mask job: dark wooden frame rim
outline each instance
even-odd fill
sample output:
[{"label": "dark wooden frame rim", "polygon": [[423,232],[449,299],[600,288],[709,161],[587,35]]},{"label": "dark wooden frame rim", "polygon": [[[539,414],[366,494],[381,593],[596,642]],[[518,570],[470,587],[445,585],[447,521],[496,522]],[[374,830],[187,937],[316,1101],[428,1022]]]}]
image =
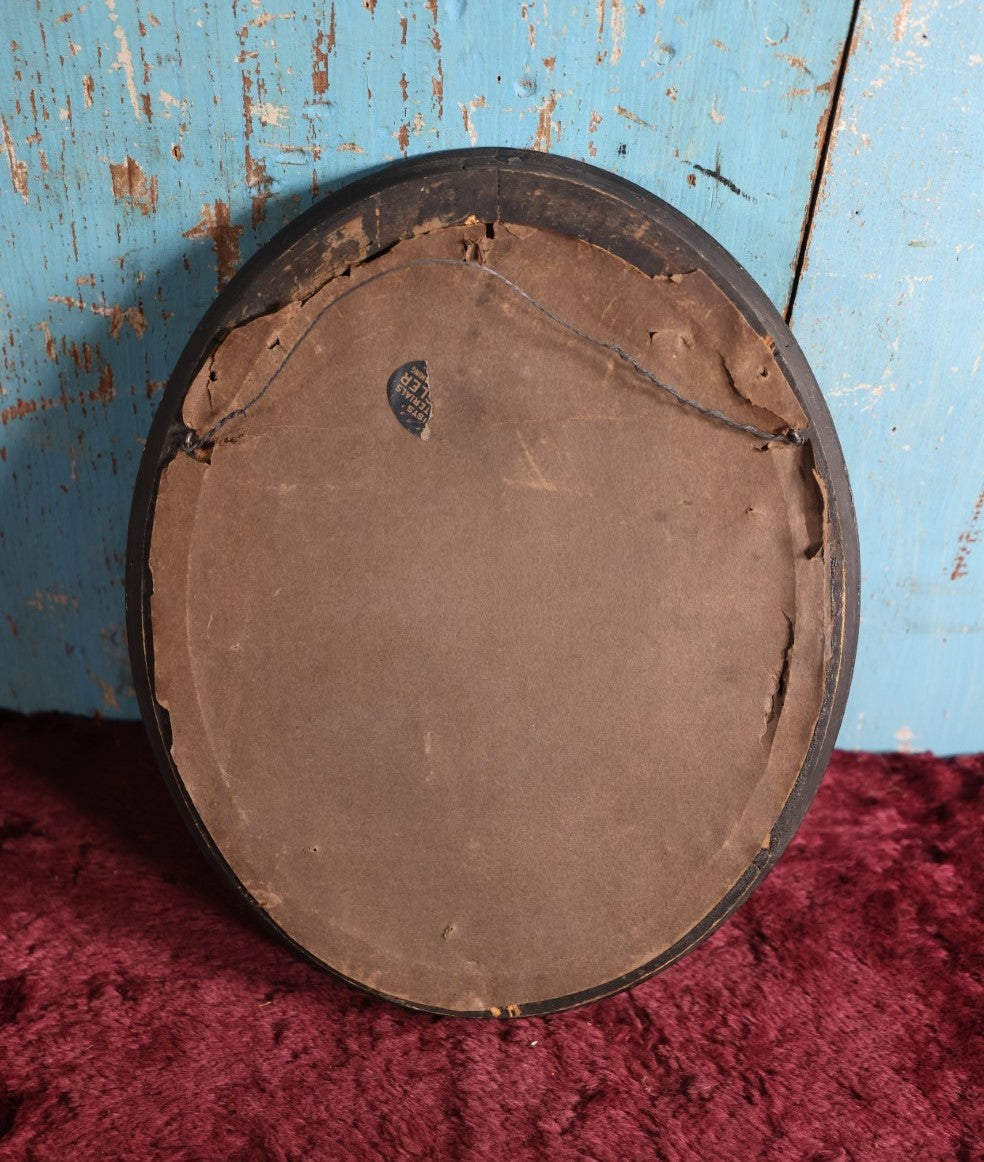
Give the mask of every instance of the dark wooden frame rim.
[{"label": "dark wooden frame rim", "polygon": [[[843,716],[855,658],[859,615],[859,552],[855,514],[841,448],[825,400],[803,354],[777,309],[739,263],[699,226],[657,196],[609,172],[572,159],[525,150],[486,148],[435,153],[393,164],[350,183],[301,214],[254,255],[220,293],[189,339],[167,384],[148,437],[137,476],[129,525],[125,581],[127,634],[137,700],[157,764],[198,846],[263,925],[304,958],[355,988],[412,1009],[447,1016],[505,1017],[543,1015],[583,1005],[629,988],[662,971],[713,933],[744,901],[774,865],[796,831],[820,784]],[[772,337],[777,359],[809,418],[808,438],[827,496],[831,588],[832,654],[827,666],[821,711],[805,761],[773,829],[769,848],[763,849],[730,890],[687,935],[655,959],[618,978],[582,992],[500,1010],[449,1011],[379,992],[343,975],[299,944],[253,899],[213,841],[188,794],[170,752],[170,721],[154,694],[149,555],[158,481],[188,432],[180,419],[183,400],[199,367],[232,326],[288,302],[298,269],[316,269],[323,258],[323,241],[369,205],[395,207],[417,216],[426,207],[447,218],[438,225],[460,224],[471,213],[480,220],[509,221],[558,229],[602,246],[651,274],[700,268],[712,277],[760,335]],[[408,220],[396,238],[375,237],[365,260],[408,235],[414,223]],[[284,267],[293,268],[289,288]]]}]

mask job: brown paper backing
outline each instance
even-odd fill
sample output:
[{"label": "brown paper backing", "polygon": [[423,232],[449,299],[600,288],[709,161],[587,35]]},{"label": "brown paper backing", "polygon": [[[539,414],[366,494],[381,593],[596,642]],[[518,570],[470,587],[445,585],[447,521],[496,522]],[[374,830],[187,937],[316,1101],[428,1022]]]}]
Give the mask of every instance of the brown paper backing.
[{"label": "brown paper backing", "polygon": [[[505,1009],[594,989],[651,961],[689,932],[723,898],[769,838],[803,764],[820,710],[831,633],[823,496],[807,446],[765,442],[674,401],[601,343],[614,343],[684,395],[766,431],[805,425],[805,416],[766,343],[701,271],[654,279],[589,243],[544,230],[480,224],[425,233],[332,280],[314,296],[232,330],[187,392],[183,421],[200,432],[255,399],[221,429],[207,455],[176,457],[161,476],[151,546],[155,693],[170,716],[174,764],[206,828],[247,891],[299,945],[350,980],[417,1004],[457,1011]],[[403,429],[388,404],[386,383],[397,366],[426,359],[433,412],[424,440]],[[481,267],[493,266],[569,326],[563,326]]]}]

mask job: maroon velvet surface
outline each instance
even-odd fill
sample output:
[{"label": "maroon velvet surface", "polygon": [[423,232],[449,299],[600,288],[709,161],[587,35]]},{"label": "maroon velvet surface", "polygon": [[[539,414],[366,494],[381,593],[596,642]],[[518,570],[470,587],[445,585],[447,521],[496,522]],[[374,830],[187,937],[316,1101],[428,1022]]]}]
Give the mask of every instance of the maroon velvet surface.
[{"label": "maroon velvet surface", "polygon": [[493,1023],[419,1016],[360,995],[315,970],[260,932],[200,858],[161,785],[139,726],[53,718],[0,724],[0,1159],[372,1159],[376,1158],[551,1159],[969,1159],[982,1157],[980,1024],[982,1011],[981,790],[984,760],[838,754],[798,838],[761,889],[710,941],[663,975],[625,995],[558,1017]]}]

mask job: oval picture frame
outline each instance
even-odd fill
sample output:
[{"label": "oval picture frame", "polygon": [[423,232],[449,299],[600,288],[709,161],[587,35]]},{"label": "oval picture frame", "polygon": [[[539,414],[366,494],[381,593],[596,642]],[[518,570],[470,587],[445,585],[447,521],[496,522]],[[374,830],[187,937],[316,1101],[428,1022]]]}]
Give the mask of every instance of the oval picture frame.
[{"label": "oval picture frame", "polygon": [[[788,326],[753,278],[706,232],[654,194],[608,172],[574,160],[524,150],[474,149],[426,155],[385,167],[345,186],[297,217],[249,260],[215,299],[179,357],[149,432],[134,491],[126,561],[127,630],[136,694],[154,757],[188,826],[210,863],[267,928],[304,958],[362,990],[431,1013],[487,1017],[533,1016],[575,1007],[629,988],[660,972],[703,941],[732,914],[773,867],[802,820],[823,776],[843,715],[856,650],[859,600],[859,554],[855,516],[840,444],[818,384]],[[216,843],[187,788],[173,756],[171,720],[156,696],[150,555],[159,482],[167,466],[187,448],[191,434],[181,415],[186,396],[200,369],[232,330],[283,306],[350,267],[373,259],[420,232],[459,225],[471,221],[507,222],[560,233],[600,247],[653,278],[696,269],[705,272],[758,334],[771,340],[776,361],[809,420],[805,434],[825,499],[830,632],[820,711],[806,757],[772,829],[770,839],[713,908],[681,938],[654,958],[615,978],[562,995],[467,1007],[444,1006],[371,986],[318,957],[283,928],[249,889]],[[365,227],[356,238],[349,227],[354,217]]]}]

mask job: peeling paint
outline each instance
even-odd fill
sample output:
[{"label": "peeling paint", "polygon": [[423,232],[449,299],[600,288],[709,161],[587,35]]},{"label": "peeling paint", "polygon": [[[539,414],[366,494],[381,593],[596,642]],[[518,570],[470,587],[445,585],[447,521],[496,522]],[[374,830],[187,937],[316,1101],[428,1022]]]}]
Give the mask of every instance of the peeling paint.
[{"label": "peeling paint", "polygon": [[94,673],[90,673],[91,678],[98,686],[101,692],[103,705],[105,709],[112,711],[119,711],[119,703],[116,688],[112,683],[105,680],[100,676]]},{"label": "peeling paint", "polygon": [[114,372],[112,366],[107,364],[100,373],[95,394],[95,398],[105,403],[111,402],[115,397],[115,381]]},{"label": "peeling paint", "polygon": [[903,726],[894,732],[894,736],[897,741],[897,752],[907,754],[913,753],[914,749],[913,742],[916,736],[909,726]]},{"label": "peeling paint", "polygon": [[590,157],[593,158],[597,156],[597,147],[591,137],[597,130],[603,119],[601,115],[596,112],[592,112],[588,126],[588,152]]},{"label": "peeling paint", "polygon": [[138,163],[129,154],[121,164],[110,163],[110,168],[113,197],[132,205],[145,215],[152,213],[157,208],[158,192],[158,180],[152,175],[149,181]]},{"label": "peeling paint", "polygon": [[146,107],[142,102],[137,90],[132,55],[125,32],[120,24],[116,9],[115,0],[105,0],[109,18],[113,24],[113,34],[119,45],[113,68],[123,70],[128,96],[136,119],[140,121],[142,115],[146,115],[149,122],[149,98]]},{"label": "peeling paint", "polygon": [[901,0],[900,8],[893,20],[893,39],[897,42],[901,41],[904,37],[907,30],[911,13],[912,4],[912,0]]},{"label": "peeling paint", "polygon": [[538,120],[536,135],[532,144],[533,149],[542,152],[549,152],[555,139],[559,139],[561,128],[560,123],[553,120],[553,114],[556,108],[558,100],[558,94],[552,90],[543,100],[537,110]]},{"label": "peeling paint", "polygon": [[183,233],[183,237],[191,239],[207,239],[211,242],[216,258],[215,266],[217,278],[217,289],[221,289],[236,271],[240,262],[240,238],[244,228],[232,222],[228,203],[217,199],[214,203],[202,205],[200,219],[196,225]]},{"label": "peeling paint", "polygon": [[43,591],[38,588],[26,602],[27,606],[40,612],[53,609],[71,609],[75,612],[79,612],[79,604],[78,599],[53,589]]},{"label": "peeling paint", "polygon": [[807,65],[803,57],[790,54],[779,53],[777,56],[795,69],[802,72],[811,77],[814,75]]},{"label": "peeling paint", "polygon": [[611,6],[611,43],[610,64],[615,65],[620,61],[625,35],[625,14],[623,6],[623,0],[610,0]]},{"label": "peeling paint", "polygon": [[0,424],[6,426],[10,421],[23,418],[34,413],[38,410],[39,404],[37,400],[24,400],[17,396],[15,403],[0,410]]},{"label": "peeling paint", "polygon": [[257,160],[253,159],[248,143],[245,149],[245,179],[248,189],[259,191],[251,195],[251,226],[255,231],[265,219],[267,203],[273,195],[272,188],[275,184],[275,180],[268,174],[265,161],[261,159]]},{"label": "peeling paint", "polygon": [[58,356],[56,346],[50,330],[49,324],[44,320],[36,325],[43,332],[45,339],[45,353],[48,359],[54,363],[58,363]]},{"label": "peeling paint", "polygon": [[443,84],[444,86],[442,61],[438,57],[437,66],[437,74],[432,77],[432,94],[437,107],[437,114],[439,121],[443,116]]},{"label": "peeling paint", "polygon": [[477,109],[486,107],[486,97],[482,95],[474,98],[466,104],[459,102],[459,107],[462,117],[463,127],[472,145],[478,145],[478,134],[471,114]]},{"label": "peeling paint", "polygon": [[179,111],[184,114],[187,108],[187,101],[176,97],[163,88],[159,90],[158,98],[162,105],[167,109]]},{"label": "peeling paint", "polygon": [[[147,321],[142,305],[125,308],[118,304],[110,304],[94,302],[85,303],[80,294],[78,298],[67,296],[48,296],[48,301],[84,311],[88,310],[95,315],[110,319],[109,334],[112,339],[118,340],[125,324],[129,325],[137,338],[142,337],[146,329]],[[91,367],[91,358],[88,363]]]},{"label": "peeling paint", "polygon": [[244,38],[247,34],[249,28],[261,29],[270,23],[275,20],[282,20],[289,21],[295,19],[296,13],[292,11],[283,13],[262,13],[249,21],[240,31],[240,36]]},{"label": "peeling paint", "polygon": [[281,127],[286,124],[289,114],[287,107],[270,102],[251,102],[251,115],[258,119],[262,127]]},{"label": "peeling paint", "polygon": [[330,10],[329,27],[327,35],[322,28],[320,20],[316,21],[317,33],[312,46],[313,61],[311,78],[313,94],[317,97],[325,96],[330,88],[329,71],[329,61],[335,47],[336,39],[335,6],[333,2]]},{"label": "peeling paint", "polygon": [[443,103],[444,75],[442,53],[442,44],[438,26],[438,5],[437,0],[427,0],[426,6],[431,15],[432,24],[431,43],[433,50],[436,55],[435,72],[431,77],[432,95],[437,112],[438,122],[443,118]]},{"label": "peeling paint", "polygon": [[650,130],[654,130],[655,126],[644,120],[636,114],[620,105],[615,105],[615,111],[618,115],[635,124]]},{"label": "peeling paint", "polygon": [[[595,5],[597,21],[597,30],[596,39],[599,44],[603,43],[607,22],[610,32],[610,47],[609,60],[611,65],[617,65],[621,57],[626,33],[624,4],[624,0],[595,0]],[[609,2],[611,7],[610,15],[607,10]]]},{"label": "peeling paint", "polygon": [[973,509],[970,520],[966,528],[958,534],[958,548],[950,575],[950,581],[957,581],[969,575],[968,560],[972,547],[981,540],[982,534],[981,522],[984,515],[984,489],[978,496]]},{"label": "peeling paint", "polygon": [[8,163],[12,184],[14,191],[20,194],[25,202],[29,200],[26,163],[17,159],[14,148],[14,143],[11,135],[6,117],[0,115],[0,126],[2,130],[4,148]]},{"label": "peeling paint", "polygon": [[468,106],[460,102],[459,107],[462,116],[463,126],[467,134],[472,145],[477,145],[478,141],[478,136],[471,118]]}]

